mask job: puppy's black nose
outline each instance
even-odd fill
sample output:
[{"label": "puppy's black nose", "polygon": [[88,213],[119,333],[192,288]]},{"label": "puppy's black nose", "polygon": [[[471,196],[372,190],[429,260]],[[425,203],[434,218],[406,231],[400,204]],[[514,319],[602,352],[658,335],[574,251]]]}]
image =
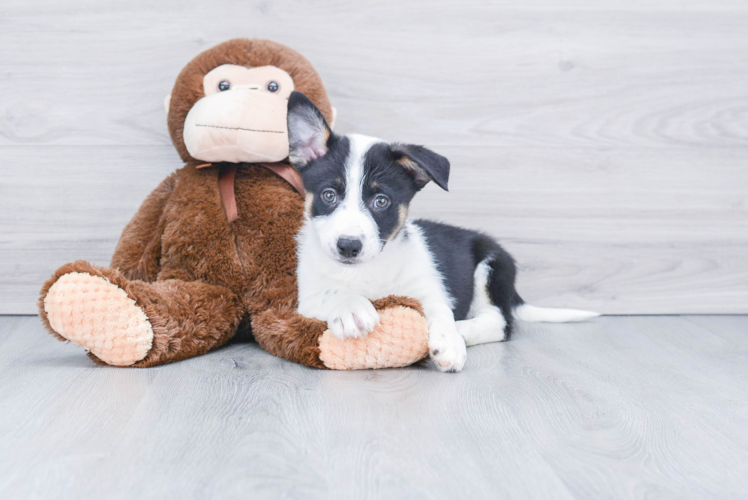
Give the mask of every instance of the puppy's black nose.
[{"label": "puppy's black nose", "polygon": [[344,237],[340,237],[337,243],[338,250],[340,254],[344,257],[349,258],[356,257],[360,252],[362,248],[362,242],[360,239]]}]

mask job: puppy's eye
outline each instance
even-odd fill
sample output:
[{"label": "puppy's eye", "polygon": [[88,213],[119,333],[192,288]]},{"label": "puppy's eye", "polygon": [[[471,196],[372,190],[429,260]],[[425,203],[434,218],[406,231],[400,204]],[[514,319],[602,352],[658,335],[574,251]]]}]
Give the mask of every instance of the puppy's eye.
[{"label": "puppy's eye", "polygon": [[328,190],[323,191],[321,195],[322,199],[325,203],[332,204],[336,202],[337,200],[337,195],[335,191],[331,189],[326,189]]},{"label": "puppy's eye", "polygon": [[268,91],[273,93],[278,91],[279,89],[279,85],[278,83],[274,81],[269,81],[266,87]]},{"label": "puppy's eye", "polygon": [[390,205],[390,201],[386,196],[382,195],[378,195],[375,199],[374,202],[374,206],[378,209],[382,210],[386,208]]},{"label": "puppy's eye", "polygon": [[219,91],[225,91],[230,89],[230,82],[225,80],[219,83],[218,86]]}]

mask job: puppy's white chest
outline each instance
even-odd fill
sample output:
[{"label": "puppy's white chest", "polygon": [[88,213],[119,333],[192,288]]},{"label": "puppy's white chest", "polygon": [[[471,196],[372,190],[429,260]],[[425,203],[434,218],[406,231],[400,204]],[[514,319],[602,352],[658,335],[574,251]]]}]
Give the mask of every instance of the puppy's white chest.
[{"label": "puppy's white chest", "polygon": [[407,268],[403,265],[403,261],[395,258],[391,258],[387,255],[380,255],[379,259],[364,264],[351,266],[342,264],[326,262],[327,266],[320,266],[318,273],[319,281],[326,281],[330,285],[346,288],[371,300],[381,298],[393,294],[403,294],[408,275]]},{"label": "puppy's white chest", "polygon": [[406,223],[408,237],[391,241],[376,258],[364,263],[355,265],[347,265],[336,262],[329,257],[320,244],[312,226],[308,221],[298,236],[299,248],[299,265],[298,270],[300,301],[305,302],[313,295],[322,293],[330,288],[343,288],[371,300],[393,295],[409,296],[422,301],[426,300],[437,301],[451,306],[452,300],[446,291],[441,276],[438,272],[423,237],[417,227],[410,223]]}]

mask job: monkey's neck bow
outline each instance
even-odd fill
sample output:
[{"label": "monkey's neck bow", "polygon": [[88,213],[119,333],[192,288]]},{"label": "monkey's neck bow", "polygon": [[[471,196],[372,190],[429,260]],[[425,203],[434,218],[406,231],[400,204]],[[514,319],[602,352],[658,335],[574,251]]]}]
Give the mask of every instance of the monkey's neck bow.
[{"label": "monkey's neck bow", "polygon": [[[218,186],[221,197],[224,210],[229,223],[233,222],[238,218],[238,214],[235,195],[235,181],[236,171],[239,164],[233,163],[218,163],[220,169],[218,179]],[[305,192],[301,178],[297,171],[289,164],[285,163],[280,163],[266,164],[258,164],[273,172],[285,180],[304,198]],[[212,162],[196,166],[197,170],[213,166]]]}]

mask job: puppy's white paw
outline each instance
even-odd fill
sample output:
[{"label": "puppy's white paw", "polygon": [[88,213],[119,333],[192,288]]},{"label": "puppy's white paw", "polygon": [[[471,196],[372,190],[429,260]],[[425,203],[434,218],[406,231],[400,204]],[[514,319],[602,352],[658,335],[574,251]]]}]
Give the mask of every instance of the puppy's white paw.
[{"label": "puppy's white paw", "polygon": [[380,318],[378,313],[371,302],[367,299],[359,295],[348,295],[341,298],[333,307],[328,317],[327,324],[333,335],[340,339],[364,337],[373,330],[379,324]]},{"label": "puppy's white paw", "polygon": [[458,372],[462,370],[465,364],[467,355],[465,342],[461,335],[456,331],[436,327],[432,325],[429,336],[429,351],[433,362],[437,369],[443,372]]}]

